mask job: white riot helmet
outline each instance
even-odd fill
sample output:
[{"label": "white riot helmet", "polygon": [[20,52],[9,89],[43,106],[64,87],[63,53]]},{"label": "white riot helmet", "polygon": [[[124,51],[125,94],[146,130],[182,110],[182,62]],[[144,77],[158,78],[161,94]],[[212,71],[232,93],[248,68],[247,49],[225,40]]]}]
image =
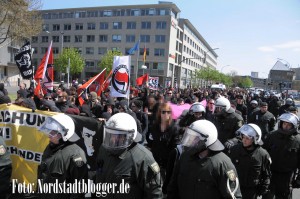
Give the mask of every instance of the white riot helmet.
[{"label": "white riot helmet", "polygon": [[280,116],[278,119],[280,122],[279,121],[279,126],[278,128],[282,129],[282,122],[287,122],[293,124],[293,127],[295,128],[291,129],[291,132],[293,132],[298,129],[299,120],[298,116],[293,113],[285,113],[281,115]]},{"label": "white riot helmet", "polygon": [[255,124],[253,124],[249,123],[251,124],[246,124],[242,126],[242,127],[237,130],[238,134],[247,136],[248,137],[253,139],[254,143],[254,144],[258,144],[262,141],[261,140],[262,135],[260,127]]},{"label": "white riot helmet", "polygon": [[204,112],[206,112],[205,108],[201,103],[197,102],[193,103],[189,110],[190,110],[191,113],[202,112],[206,113]]},{"label": "white riot helmet", "polygon": [[197,148],[198,144],[202,142],[206,143],[205,144],[205,148],[208,148],[213,151],[220,151],[224,149],[224,147],[222,143],[217,139],[218,133],[216,128],[214,124],[211,122],[207,120],[198,120],[194,122],[188,127],[187,127],[182,139],[182,145],[187,147],[190,148]]},{"label": "white riot helmet", "polygon": [[69,116],[65,114],[59,114],[48,117],[47,117],[45,121],[39,129],[39,131],[41,131],[47,134],[48,134],[52,131],[56,131],[56,132],[61,134],[62,136],[63,141],[77,142],[75,141],[79,140],[79,136],[75,133],[75,127],[73,119]]},{"label": "white riot helmet", "polygon": [[290,105],[294,104],[293,103],[293,100],[291,98],[287,98],[285,104]]},{"label": "white riot helmet", "polygon": [[230,109],[231,105],[228,99],[224,97],[219,97],[221,98],[216,99],[215,106],[216,110],[218,108],[220,108],[226,112]]},{"label": "white riot helmet", "polygon": [[251,104],[255,104],[254,105],[258,106],[258,104],[257,100],[253,100],[249,103]]},{"label": "white riot helmet", "polygon": [[137,125],[135,119],[130,115],[126,113],[118,113],[109,118],[104,127],[103,147],[109,150],[116,150],[125,149],[133,143],[134,141],[138,142],[141,140],[141,136],[142,135],[137,132]]}]

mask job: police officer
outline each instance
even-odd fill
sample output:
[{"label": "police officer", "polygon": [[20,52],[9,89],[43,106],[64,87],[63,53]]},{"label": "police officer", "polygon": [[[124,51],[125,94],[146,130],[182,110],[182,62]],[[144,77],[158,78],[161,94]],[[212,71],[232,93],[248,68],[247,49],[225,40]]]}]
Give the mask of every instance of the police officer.
[{"label": "police officer", "polygon": [[267,135],[268,134],[272,131],[273,131],[275,126],[276,120],[274,116],[271,112],[268,111],[268,105],[266,102],[262,102],[260,105],[260,109],[259,111],[253,112],[252,116],[249,119],[249,123],[253,123],[257,125],[261,128],[262,134],[262,141],[264,141]]},{"label": "police officer", "polygon": [[247,123],[248,109],[248,107],[244,104],[244,100],[243,95],[239,94],[241,95],[237,95],[236,98],[236,100],[237,104],[236,109],[242,113],[242,118],[243,116],[244,123]]},{"label": "police officer", "polygon": [[[48,134],[50,141],[44,152],[42,157],[42,161],[38,169],[38,178],[42,184],[46,184],[55,183],[57,179],[59,183],[73,183],[77,182],[82,184],[84,179],[87,184],[87,173],[88,173],[86,161],[86,157],[84,152],[77,144],[73,143],[79,139],[79,138],[75,132],[75,126],[72,118],[67,115],[63,114],[59,114],[47,118],[39,130],[43,132]],[[52,194],[42,194],[42,198],[80,198],[84,197],[84,193],[82,194],[71,193],[69,194],[61,194],[59,195],[52,190]],[[79,185],[77,191],[79,192],[81,187]]]},{"label": "police officer", "polygon": [[267,151],[260,146],[262,144],[261,139],[261,130],[257,125],[253,124],[244,124],[237,132],[241,135],[242,142],[232,147],[229,152],[229,156],[236,168],[239,177],[242,195],[244,199],[256,199],[258,195],[264,195],[268,192],[268,188],[270,183],[270,176],[271,174],[270,169],[271,159]]},{"label": "police officer", "polygon": [[188,148],[188,149],[183,152],[175,167],[171,181],[168,188],[168,199],[176,199],[199,198],[211,199],[226,198],[242,198],[238,181],[236,170],[229,157],[225,155],[222,151],[224,148],[223,144],[217,139],[218,133],[214,124],[206,120],[198,120],[191,124],[186,130],[181,143]]},{"label": "police officer", "polygon": [[228,99],[223,97],[221,97],[216,100],[215,105],[215,119],[214,123],[218,131],[218,137],[222,144],[224,144],[227,149],[228,149],[235,144],[236,144],[236,138],[235,140],[236,135],[235,133],[243,124],[243,119],[241,115],[237,114],[233,108],[231,108],[231,105]]},{"label": "police officer", "polygon": [[9,190],[11,174],[12,172],[12,163],[10,158],[10,154],[7,150],[5,142],[2,136],[0,136],[0,198],[6,198]]},{"label": "police officer", "polygon": [[291,106],[294,106],[294,103],[292,99],[291,98],[287,98],[284,105],[282,105],[279,109],[279,116],[283,114],[284,113],[288,112],[288,108]]},{"label": "police officer", "polygon": [[194,102],[196,103],[193,103],[189,110],[189,111],[181,120],[180,118],[179,125],[181,127],[186,127],[188,126],[195,121],[201,119],[205,119],[205,115],[206,111],[205,107],[200,103],[198,102]]},{"label": "police officer", "polygon": [[295,114],[291,113],[284,113],[279,117],[278,130],[274,131],[268,135],[265,141],[264,147],[269,153],[272,159],[271,170],[272,174],[270,186],[270,193],[268,198],[274,198],[274,194],[276,198],[292,198],[292,189],[291,185],[293,184],[294,188],[300,188],[300,176],[295,175],[297,169],[300,170],[300,136],[297,131],[299,119]]},{"label": "police officer", "polygon": [[106,198],[162,198],[162,192],[160,174],[160,169],[158,165],[155,161],[150,151],[148,151],[145,147],[138,143],[142,137],[137,131],[137,126],[136,122],[132,116],[126,113],[117,113],[111,117],[106,123],[104,127],[104,138],[97,157],[97,163],[98,165],[96,183],[116,183],[119,185],[123,182],[128,183],[130,188],[129,193],[125,194],[108,194]]}]

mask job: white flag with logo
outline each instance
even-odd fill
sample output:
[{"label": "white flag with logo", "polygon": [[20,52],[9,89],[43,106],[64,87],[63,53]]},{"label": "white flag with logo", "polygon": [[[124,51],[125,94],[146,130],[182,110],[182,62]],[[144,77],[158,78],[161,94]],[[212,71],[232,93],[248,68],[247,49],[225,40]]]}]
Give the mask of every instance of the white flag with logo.
[{"label": "white flag with logo", "polygon": [[110,95],[113,97],[123,97],[128,98],[130,90],[130,69],[131,57],[129,56],[114,56],[113,68],[112,71],[113,71],[111,81]]},{"label": "white flag with logo", "polygon": [[149,89],[156,90],[158,90],[159,77],[149,77],[149,82],[148,80],[149,85]]}]

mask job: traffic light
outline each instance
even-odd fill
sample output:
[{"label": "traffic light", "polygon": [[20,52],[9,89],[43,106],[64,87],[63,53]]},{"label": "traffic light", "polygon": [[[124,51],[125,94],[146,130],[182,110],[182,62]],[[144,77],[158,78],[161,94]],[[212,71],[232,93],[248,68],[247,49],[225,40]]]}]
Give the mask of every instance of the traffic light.
[{"label": "traffic light", "polygon": [[268,79],[264,79],[263,81],[265,86],[266,84],[266,80]]}]

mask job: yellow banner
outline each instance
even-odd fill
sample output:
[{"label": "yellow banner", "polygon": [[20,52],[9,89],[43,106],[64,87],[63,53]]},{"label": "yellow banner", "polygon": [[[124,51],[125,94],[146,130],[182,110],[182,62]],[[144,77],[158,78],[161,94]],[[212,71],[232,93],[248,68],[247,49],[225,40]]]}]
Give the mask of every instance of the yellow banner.
[{"label": "yellow banner", "polygon": [[12,165],[13,169],[12,174],[12,179],[17,179],[19,183],[36,183],[37,179],[37,170],[38,166],[41,162],[43,152],[49,142],[49,139],[47,135],[37,130],[42,124],[48,116],[51,116],[58,113],[45,111],[41,111],[37,110],[34,112],[30,109],[22,107],[15,105],[4,105],[0,105],[0,134],[4,139],[6,143],[8,151],[11,153]]}]

